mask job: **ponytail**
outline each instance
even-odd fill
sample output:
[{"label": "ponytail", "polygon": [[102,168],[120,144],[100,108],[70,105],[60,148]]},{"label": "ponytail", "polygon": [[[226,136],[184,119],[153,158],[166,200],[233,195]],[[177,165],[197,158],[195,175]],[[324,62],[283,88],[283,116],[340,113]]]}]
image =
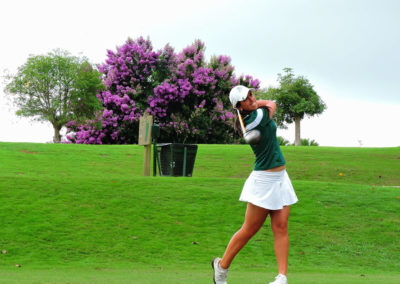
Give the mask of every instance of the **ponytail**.
[{"label": "ponytail", "polygon": [[237,111],[234,111],[235,116],[234,119],[233,125],[234,131],[240,136],[238,137],[243,137],[242,129],[241,128],[239,119]]}]

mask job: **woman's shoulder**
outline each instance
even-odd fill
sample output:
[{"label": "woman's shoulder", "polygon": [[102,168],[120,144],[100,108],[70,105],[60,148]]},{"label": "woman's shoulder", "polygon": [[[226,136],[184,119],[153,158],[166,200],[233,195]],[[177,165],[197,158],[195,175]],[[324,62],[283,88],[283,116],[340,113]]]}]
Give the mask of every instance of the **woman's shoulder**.
[{"label": "woman's shoulder", "polygon": [[246,116],[245,115],[244,121],[245,119],[246,129],[250,130],[258,126],[267,116],[268,118],[268,113],[266,113],[265,109],[261,108],[257,108],[259,109],[253,111]]},{"label": "woman's shoulder", "polygon": [[253,111],[249,114],[249,119],[255,120],[256,119],[261,119],[265,117],[266,116],[268,116],[268,110],[264,108],[259,108]]}]

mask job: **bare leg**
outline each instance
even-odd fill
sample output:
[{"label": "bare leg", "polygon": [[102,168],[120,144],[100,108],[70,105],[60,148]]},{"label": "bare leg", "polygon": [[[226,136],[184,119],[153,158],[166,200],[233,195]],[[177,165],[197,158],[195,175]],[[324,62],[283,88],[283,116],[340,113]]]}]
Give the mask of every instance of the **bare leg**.
[{"label": "bare leg", "polygon": [[271,223],[271,227],[273,232],[274,238],[274,243],[275,253],[278,265],[278,269],[279,273],[285,275],[287,274],[288,260],[289,243],[288,228],[288,222],[290,207],[286,205],[282,210],[270,211]]},{"label": "bare leg", "polygon": [[264,223],[269,211],[269,210],[256,206],[248,202],[244,223],[240,230],[236,232],[230,241],[222,259],[220,263],[221,268],[225,269],[229,268],[230,265],[234,258],[237,254],[244,246],[253,235],[258,232],[258,231]]}]

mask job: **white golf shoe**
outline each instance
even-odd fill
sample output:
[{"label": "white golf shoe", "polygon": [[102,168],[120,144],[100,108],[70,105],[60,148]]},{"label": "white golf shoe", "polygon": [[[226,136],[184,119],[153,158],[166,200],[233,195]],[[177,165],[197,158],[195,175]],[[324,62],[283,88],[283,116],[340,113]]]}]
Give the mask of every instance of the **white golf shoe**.
[{"label": "white golf shoe", "polygon": [[274,282],[270,282],[269,284],[288,284],[288,282],[286,276],[282,274],[280,274],[277,276],[276,277]]},{"label": "white golf shoe", "polygon": [[212,260],[211,264],[214,271],[213,276],[214,284],[227,284],[226,280],[228,272],[228,269],[224,269],[219,266],[220,258],[217,257]]}]

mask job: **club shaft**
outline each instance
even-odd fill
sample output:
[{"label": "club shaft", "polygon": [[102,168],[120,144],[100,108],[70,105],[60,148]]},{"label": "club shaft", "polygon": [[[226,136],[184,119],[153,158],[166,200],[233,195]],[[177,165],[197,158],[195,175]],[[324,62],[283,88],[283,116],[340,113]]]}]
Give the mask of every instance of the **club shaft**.
[{"label": "club shaft", "polygon": [[243,122],[242,117],[238,109],[237,110],[238,116],[242,131],[243,134],[247,133],[246,132],[246,130]]}]

